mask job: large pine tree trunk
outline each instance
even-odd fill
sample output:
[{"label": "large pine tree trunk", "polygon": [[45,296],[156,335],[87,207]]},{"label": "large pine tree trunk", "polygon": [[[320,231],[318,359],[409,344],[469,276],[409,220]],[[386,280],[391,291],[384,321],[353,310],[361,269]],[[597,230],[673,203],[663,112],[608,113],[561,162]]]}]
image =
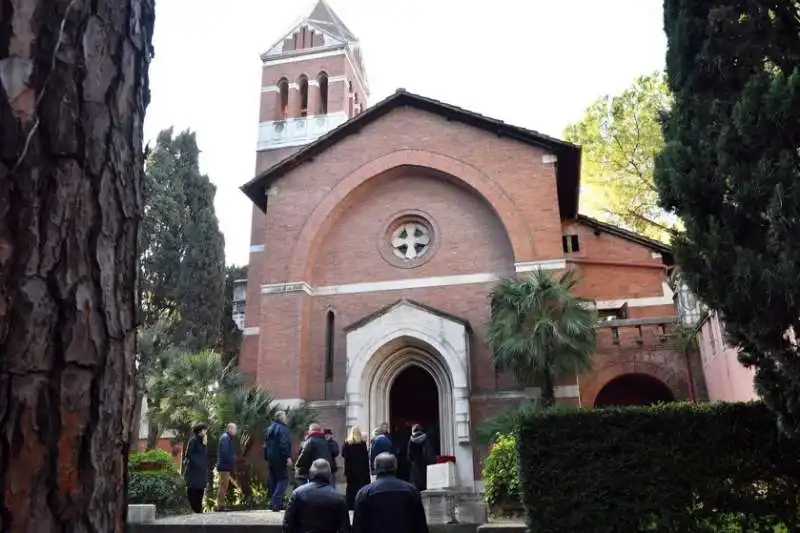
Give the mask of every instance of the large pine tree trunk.
[{"label": "large pine tree trunk", "polygon": [[139,189],[143,169],[142,124],[148,99],[147,73],[154,16],[154,0],[1,0],[0,5],[0,530],[4,533],[123,532],[126,509],[126,463],[134,404],[137,228],[140,208]]}]

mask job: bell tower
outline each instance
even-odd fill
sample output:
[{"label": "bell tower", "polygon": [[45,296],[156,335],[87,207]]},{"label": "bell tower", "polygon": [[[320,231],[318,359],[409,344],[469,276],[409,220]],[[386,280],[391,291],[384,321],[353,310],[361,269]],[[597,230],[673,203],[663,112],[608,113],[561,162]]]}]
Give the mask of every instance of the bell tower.
[{"label": "bell tower", "polygon": [[366,106],[369,91],[359,41],[324,0],[316,0],[310,11],[262,55],[262,77],[257,152],[257,172],[261,172],[355,116]]}]

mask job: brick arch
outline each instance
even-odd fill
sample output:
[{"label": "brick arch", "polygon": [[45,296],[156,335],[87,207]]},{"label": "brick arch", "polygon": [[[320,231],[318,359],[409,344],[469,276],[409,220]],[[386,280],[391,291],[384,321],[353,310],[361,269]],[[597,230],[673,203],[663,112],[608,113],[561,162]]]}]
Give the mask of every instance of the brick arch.
[{"label": "brick arch", "polygon": [[662,366],[657,364],[635,360],[627,360],[607,367],[592,375],[589,380],[580,384],[581,403],[588,407],[594,406],[597,396],[604,387],[613,380],[627,374],[644,374],[659,380],[668,387],[676,401],[682,401],[688,399],[688,385],[685,377]]},{"label": "brick arch", "polygon": [[478,169],[452,157],[423,150],[405,149],[392,152],[368,162],[342,178],[314,209],[304,225],[293,248],[287,280],[305,280],[308,276],[314,253],[318,250],[330,226],[327,222],[336,214],[337,208],[359,187],[372,179],[398,167],[413,166],[428,168],[450,176],[464,184],[485,200],[504,226],[516,261],[532,260],[535,256],[532,235],[520,212],[512,201],[496,183]]}]

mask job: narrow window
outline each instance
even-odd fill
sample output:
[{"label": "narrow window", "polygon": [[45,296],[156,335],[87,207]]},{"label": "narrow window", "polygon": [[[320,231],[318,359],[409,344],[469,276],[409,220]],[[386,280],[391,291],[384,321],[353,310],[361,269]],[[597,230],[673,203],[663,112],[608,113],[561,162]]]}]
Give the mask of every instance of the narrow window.
[{"label": "narrow window", "polygon": [[334,351],[335,317],[333,311],[329,310],[326,316],[326,324],[325,355],[325,380],[328,382],[333,381]]},{"label": "narrow window", "polygon": [[285,120],[288,115],[289,87],[288,80],[283,78],[278,82],[279,94],[279,107],[278,112],[279,120]]},{"label": "narrow window", "polygon": [[319,91],[319,114],[327,114],[328,106],[328,78],[327,74],[323,72],[319,75],[318,79]]},{"label": "narrow window", "polygon": [[308,82],[307,78],[303,75],[298,82],[298,86],[300,93],[300,117],[306,117],[308,113]]},{"label": "narrow window", "polygon": [[572,253],[580,251],[579,240],[577,235],[566,235],[562,237],[562,248],[564,253]]},{"label": "narrow window", "polygon": [[352,94],[348,99],[348,115],[349,117],[353,117],[354,113],[354,107]]}]

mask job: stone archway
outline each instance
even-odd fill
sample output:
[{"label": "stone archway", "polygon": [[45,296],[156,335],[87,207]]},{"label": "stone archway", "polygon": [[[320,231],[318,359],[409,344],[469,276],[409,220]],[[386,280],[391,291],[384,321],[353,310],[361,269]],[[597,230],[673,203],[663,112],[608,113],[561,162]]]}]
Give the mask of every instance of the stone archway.
[{"label": "stone archway", "polygon": [[438,391],[441,454],[455,456],[460,485],[474,488],[473,456],[470,438],[468,334],[465,324],[450,317],[443,316],[410,301],[402,300],[376,316],[347,330],[346,422],[348,426],[357,425],[368,432],[389,419],[390,392],[392,384],[403,371],[413,365],[422,367],[434,378]]},{"label": "stone archway", "polygon": [[504,190],[480,170],[450,156],[417,149],[405,149],[392,152],[372,160],[342,178],[315,208],[305,223],[294,245],[286,279],[305,280],[309,278],[308,270],[313,264],[313,255],[326,235],[331,217],[335,217],[343,202],[362,185],[390,170],[401,167],[421,167],[441,172],[464,185],[484,199],[499,218],[511,243],[515,261],[519,262],[535,260],[533,233],[518,208]]},{"label": "stone archway", "polygon": [[649,376],[664,384],[669,390],[675,400],[680,401],[688,400],[689,394],[688,382],[685,376],[675,372],[661,365],[635,359],[620,362],[602,369],[592,375],[588,380],[580,383],[581,404],[589,406],[594,405],[600,392],[606,385],[615,379],[625,375],[638,374]]},{"label": "stone archway", "polygon": [[617,376],[605,384],[600,390],[595,398],[594,407],[643,406],[652,405],[658,403],[666,403],[675,401],[675,396],[666,384],[657,378],[647,374],[637,373],[631,373]]}]

